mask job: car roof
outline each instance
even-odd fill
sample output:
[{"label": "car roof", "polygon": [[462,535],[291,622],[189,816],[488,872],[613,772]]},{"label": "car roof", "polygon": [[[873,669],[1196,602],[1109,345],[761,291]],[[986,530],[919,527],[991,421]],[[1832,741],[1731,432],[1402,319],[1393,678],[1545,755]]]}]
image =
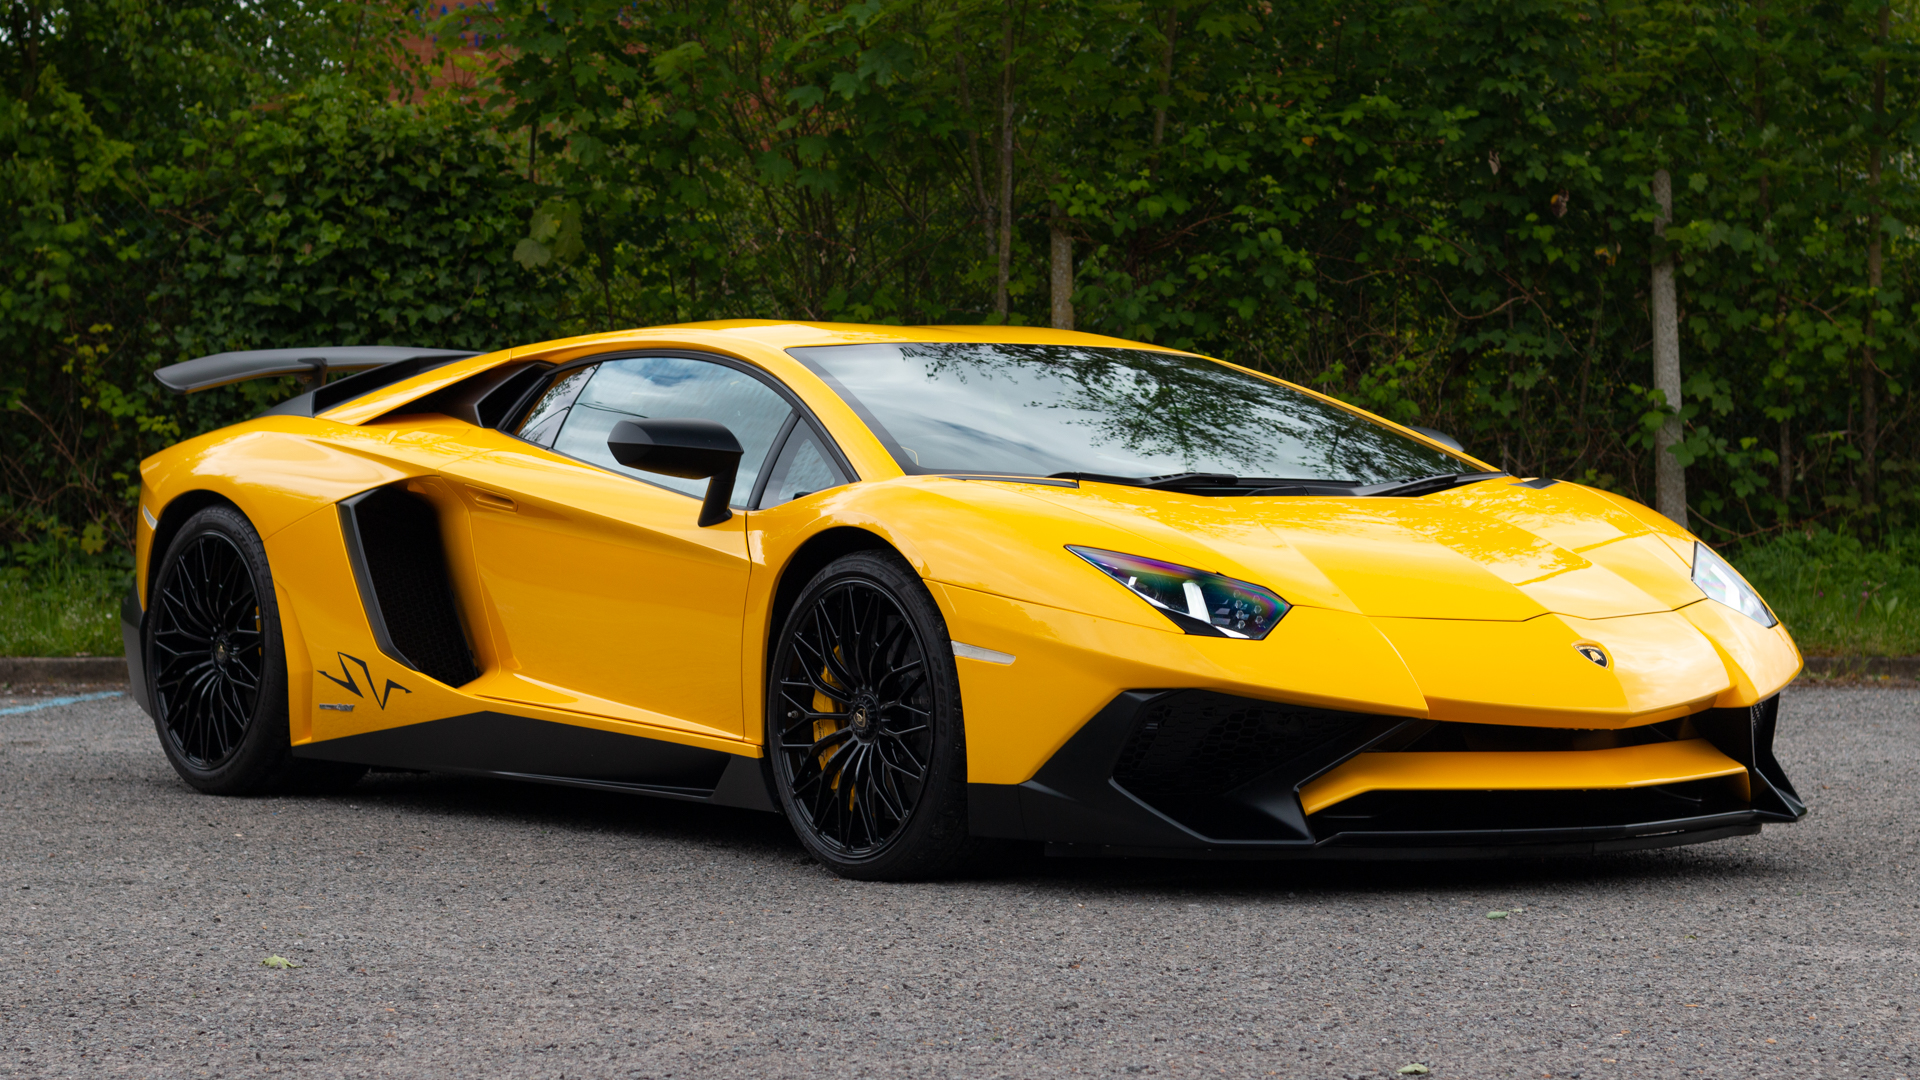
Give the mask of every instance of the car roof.
[{"label": "car roof", "polygon": [[920,342],[980,342],[1133,348],[1170,352],[1183,352],[1163,346],[1101,335],[1041,327],[989,325],[894,325],[752,319],[740,319],[682,323],[604,333],[516,348],[515,355],[551,352],[575,343],[601,348],[621,343],[637,344],[660,338],[672,338],[683,332],[721,336],[730,340],[776,350],[810,346]]}]

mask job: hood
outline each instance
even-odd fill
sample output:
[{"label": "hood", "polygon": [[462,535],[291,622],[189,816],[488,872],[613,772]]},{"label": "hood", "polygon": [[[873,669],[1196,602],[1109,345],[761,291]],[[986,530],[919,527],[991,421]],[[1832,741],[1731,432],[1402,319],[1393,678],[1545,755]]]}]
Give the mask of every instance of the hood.
[{"label": "hood", "polygon": [[1519,622],[1549,613],[1591,620],[1672,611],[1704,598],[1690,578],[1691,538],[1651,510],[1578,484],[1498,478],[1419,498],[1211,497],[1093,483],[1075,489],[1024,486],[1023,493],[1141,537],[1134,554],[1180,562],[1267,586],[1292,603],[1381,617]]}]

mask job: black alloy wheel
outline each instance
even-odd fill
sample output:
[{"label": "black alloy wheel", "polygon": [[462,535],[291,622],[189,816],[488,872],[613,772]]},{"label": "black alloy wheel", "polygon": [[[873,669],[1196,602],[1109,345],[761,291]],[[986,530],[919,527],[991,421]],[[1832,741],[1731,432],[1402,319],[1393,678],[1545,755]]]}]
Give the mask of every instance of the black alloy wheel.
[{"label": "black alloy wheel", "polygon": [[265,639],[259,595],[245,558],[233,539],[219,531],[205,531],[178,550],[163,571],[152,603],[150,649],[154,707],[173,752],[197,770],[212,771],[228,760],[239,747],[257,709],[266,675]]},{"label": "black alloy wheel", "polygon": [[144,618],[144,650],[154,719],[163,750],[178,774],[192,786],[209,794],[255,794],[279,791],[336,789],[355,782],[366,767],[295,759],[291,751],[286,666],[273,583],[264,546],[245,516],[229,505],[215,505],[196,512],[180,528],[159,558]]},{"label": "black alloy wheel", "polygon": [[781,805],[810,853],[842,876],[880,880],[933,876],[951,869],[966,850],[964,741],[951,645],[938,611],[917,576],[896,557],[861,551],[830,564],[805,588],[788,617],[774,653],[767,726],[772,771]]}]

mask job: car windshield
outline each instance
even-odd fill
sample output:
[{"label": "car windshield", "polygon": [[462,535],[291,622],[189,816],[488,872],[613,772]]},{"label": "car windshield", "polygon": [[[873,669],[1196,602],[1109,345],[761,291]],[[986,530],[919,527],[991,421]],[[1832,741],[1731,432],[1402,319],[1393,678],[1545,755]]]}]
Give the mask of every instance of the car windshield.
[{"label": "car windshield", "polygon": [[983,343],[928,343],[804,347],[788,351],[829,383],[862,417],[907,473],[974,473],[1041,476],[1075,473],[1136,479],[1180,473],[1220,473],[1237,477],[1369,485],[1471,471],[1478,467],[1298,390],[1206,359],[1137,349]]}]

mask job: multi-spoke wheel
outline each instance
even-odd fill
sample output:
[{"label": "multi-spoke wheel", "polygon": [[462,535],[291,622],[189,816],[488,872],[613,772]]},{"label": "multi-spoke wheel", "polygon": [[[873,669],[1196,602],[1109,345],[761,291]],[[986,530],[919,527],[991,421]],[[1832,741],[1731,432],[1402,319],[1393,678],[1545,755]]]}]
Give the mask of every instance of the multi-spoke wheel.
[{"label": "multi-spoke wheel", "polygon": [[259,597],[246,559],[232,537],[211,529],[192,538],[164,569],[152,605],[150,648],[153,676],[153,700],[169,743],[182,760],[200,772],[214,770],[227,761],[239,747],[257,709],[266,672],[265,639]]},{"label": "multi-spoke wheel", "polygon": [[837,560],[819,573],[798,598],[776,643],[769,686],[767,732],[775,783],[782,806],[808,851],[844,877],[896,879],[934,875],[952,868],[966,849],[964,740],[951,646],[938,610],[917,577],[898,558],[862,551]]},{"label": "multi-spoke wheel", "polygon": [[286,673],[271,577],[261,540],[243,515],[228,507],[216,506],[199,511],[183,525],[163,555],[148,599],[145,637],[146,663],[155,722],[165,754],[183,779],[204,792],[222,794],[258,793],[292,786],[349,782],[365,770],[291,758]]}]

